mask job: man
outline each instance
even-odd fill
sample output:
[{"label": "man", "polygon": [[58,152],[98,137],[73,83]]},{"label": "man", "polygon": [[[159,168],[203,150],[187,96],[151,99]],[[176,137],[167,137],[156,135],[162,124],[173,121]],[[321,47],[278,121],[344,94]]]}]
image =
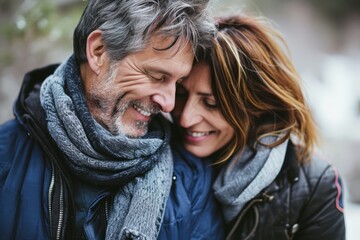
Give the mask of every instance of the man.
[{"label": "man", "polygon": [[154,116],[161,111],[168,112],[173,109],[176,83],[186,77],[190,71],[194,56],[207,46],[214,28],[211,20],[207,18],[206,8],[208,1],[152,0],[113,1],[107,0],[91,0],[88,4],[74,33],[74,54],[59,66],[54,65],[32,71],[26,75],[17,101],[14,106],[15,119],[0,126],[0,232],[3,239],[155,239],[158,235],[166,202],[171,184],[172,168],[171,156],[168,145],[169,131],[160,116]]}]

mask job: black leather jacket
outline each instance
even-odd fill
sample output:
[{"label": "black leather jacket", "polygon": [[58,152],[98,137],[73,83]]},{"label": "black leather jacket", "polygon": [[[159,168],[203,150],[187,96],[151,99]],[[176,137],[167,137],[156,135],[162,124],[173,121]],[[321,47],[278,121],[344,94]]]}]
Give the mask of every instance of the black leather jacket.
[{"label": "black leather jacket", "polygon": [[234,239],[279,240],[286,239],[309,240],[340,240],[345,239],[345,227],[342,204],[342,192],[340,179],[335,168],[319,158],[315,157],[308,163],[300,165],[296,159],[295,148],[290,141],[287,151],[284,164],[281,171],[273,183],[265,189],[255,198],[247,204],[239,215],[232,223],[227,239]]}]

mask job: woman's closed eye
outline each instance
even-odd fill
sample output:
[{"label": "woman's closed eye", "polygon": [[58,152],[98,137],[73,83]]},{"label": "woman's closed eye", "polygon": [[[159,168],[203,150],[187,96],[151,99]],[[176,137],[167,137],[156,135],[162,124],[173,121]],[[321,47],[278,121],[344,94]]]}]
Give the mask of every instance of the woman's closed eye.
[{"label": "woman's closed eye", "polygon": [[207,98],[204,98],[203,101],[204,106],[209,110],[211,111],[213,110],[217,110],[218,108],[218,106],[215,100]]}]

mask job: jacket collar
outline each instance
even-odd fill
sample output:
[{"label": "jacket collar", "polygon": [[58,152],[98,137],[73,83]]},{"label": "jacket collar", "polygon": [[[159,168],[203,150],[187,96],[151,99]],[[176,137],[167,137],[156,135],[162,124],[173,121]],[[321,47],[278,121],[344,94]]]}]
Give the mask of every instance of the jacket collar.
[{"label": "jacket collar", "polygon": [[274,181],[259,194],[259,197],[262,198],[267,197],[267,194],[271,194],[278,191],[286,186],[283,185],[284,181],[280,181],[285,177],[287,178],[289,183],[294,183],[298,181],[299,179],[300,166],[296,156],[296,147],[292,142],[291,140],[290,140],[287,147],[286,152],[284,163],[280,172]]},{"label": "jacket collar", "polygon": [[54,65],[49,65],[45,67],[36,69],[29,72],[25,75],[23,81],[18,97],[13,106],[13,111],[15,116],[22,125],[26,127],[26,124],[24,124],[24,116],[29,115],[33,118],[35,118],[39,121],[43,121],[40,116],[44,116],[44,114],[38,114],[44,112],[40,104],[39,96],[40,88],[42,83],[47,77],[53,73],[58,66],[58,64],[52,64]]},{"label": "jacket collar", "polygon": [[299,162],[297,158],[296,150],[297,148],[290,140],[287,148],[287,152],[285,157],[285,161],[282,169],[281,172],[286,174],[289,182],[292,183],[297,182],[299,178],[300,166]]}]

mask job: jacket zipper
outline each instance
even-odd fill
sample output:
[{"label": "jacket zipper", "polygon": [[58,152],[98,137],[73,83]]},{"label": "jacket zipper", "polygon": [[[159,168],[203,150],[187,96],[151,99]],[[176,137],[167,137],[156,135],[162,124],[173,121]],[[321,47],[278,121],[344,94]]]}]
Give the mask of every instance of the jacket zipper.
[{"label": "jacket zipper", "polygon": [[[246,236],[244,240],[250,239],[250,238],[255,231],[259,223],[259,212],[256,206],[254,206],[254,204],[262,202],[270,202],[274,199],[274,195],[270,195],[265,191],[261,193],[261,195],[257,198],[253,199],[241,212],[236,222],[232,228],[232,229],[228,235],[227,240],[232,238],[232,236],[236,230],[240,223],[242,219],[245,215],[252,207],[254,208],[255,216],[255,221],[254,225],[251,230],[249,234]],[[235,238],[233,238],[233,239],[237,239]]]},{"label": "jacket zipper", "polygon": [[61,236],[61,230],[63,221],[64,213],[64,200],[63,185],[63,181],[61,175],[59,175],[60,185],[60,196],[59,217],[57,230],[56,239],[59,240]]},{"label": "jacket zipper", "polygon": [[[259,202],[263,202],[265,200],[261,198],[256,198],[254,199],[253,199],[243,211],[242,211],[237,219],[236,223],[233,225],[232,229],[226,238],[226,240],[232,239],[236,239],[236,238],[232,236],[235,232],[242,219],[248,211],[255,203]],[[245,239],[248,239],[255,230],[258,224],[258,216],[256,216],[255,225],[248,235]],[[258,212],[256,208],[255,214],[258,214]]]},{"label": "jacket zipper", "polygon": [[[28,124],[26,125],[30,128],[29,129],[28,135],[37,141],[42,148],[43,150],[49,158],[55,159],[55,157],[44,142],[42,137],[40,137],[39,132],[40,134],[41,130],[33,121],[32,117],[28,114],[24,114],[23,116],[24,122]],[[60,189],[59,218],[58,222],[56,235],[56,239],[61,239],[61,228],[63,227],[64,219],[64,199],[65,201],[64,192],[64,180],[61,174],[59,172]],[[52,170],[51,179],[48,196],[49,198],[49,205],[48,203],[49,210],[50,222],[50,226],[52,226],[51,216],[53,215],[53,207],[51,201],[53,197],[55,184],[55,166],[53,161],[50,161]],[[32,135],[36,136],[34,137],[30,136]]]},{"label": "jacket zipper", "polygon": [[290,212],[291,206],[291,196],[292,190],[291,192],[291,187],[289,187],[288,190],[288,194],[287,198],[288,204],[289,207],[287,208],[286,219],[286,224],[284,232],[285,232],[285,237],[286,235],[287,240],[291,240],[292,238],[291,234],[290,236],[290,230],[289,232],[290,226],[290,214],[291,210]]},{"label": "jacket zipper", "polygon": [[48,202],[49,200],[48,204],[49,212],[50,226],[52,226],[52,197],[54,188],[55,180],[55,172],[53,163],[51,161],[51,180],[48,193]]},{"label": "jacket zipper", "polygon": [[[57,240],[59,240],[61,237],[61,229],[63,221],[64,213],[64,201],[63,186],[63,182],[61,177],[59,174],[60,185],[60,189],[59,214],[59,218],[57,226],[56,237]],[[49,207],[50,225],[52,225],[52,197],[54,189],[55,177],[55,172],[53,163],[51,163],[52,172],[51,176],[51,180],[50,184],[48,197],[49,199]]]},{"label": "jacket zipper", "polygon": [[108,224],[109,218],[109,212],[108,203],[108,199],[106,199],[105,202],[105,215],[106,221]]}]

